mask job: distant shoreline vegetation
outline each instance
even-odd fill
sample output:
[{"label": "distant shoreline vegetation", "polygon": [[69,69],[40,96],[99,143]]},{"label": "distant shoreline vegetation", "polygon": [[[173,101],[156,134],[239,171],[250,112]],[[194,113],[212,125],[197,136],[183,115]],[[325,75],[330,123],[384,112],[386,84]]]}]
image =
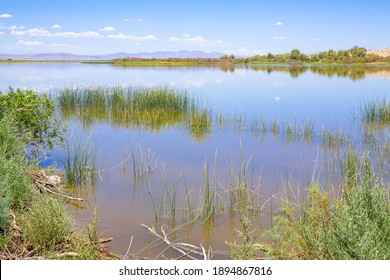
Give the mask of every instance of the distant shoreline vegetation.
[{"label": "distant shoreline vegetation", "polygon": [[353,48],[346,50],[340,50],[336,51],[332,49],[309,55],[303,53],[298,49],[293,49],[291,52],[282,54],[275,54],[269,53],[266,55],[257,55],[250,57],[243,58],[232,55],[225,55],[218,58],[169,58],[165,59],[153,58],[130,58],[132,57],[114,59],[109,61],[89,61],[85,63],[108,63],[116,65],[133,66],[191,66],[219,64],[386,64],[390,63],[390,56],[385,57],[373,53],[369,53],[365,48],[354,46]]},{"label": "distant shoreline vegetation", "polygon": [[312,54],[304,54],[298,49],[294,49],[287,53],[279,54],[275,54],[269,53],[265,55],[256,55],[249,57],[237,57],[233,54],[229,55],[224,55],[218,58],[146,58],[126,57],[109,60],[60,59],[18,59],[4,58],[0,59],[0,63],[29,62],[80,62],[90,64],[110,64],[120,66],[130,66],[134,67],[155,66],[180,67],[210,66],[219,65],[254,64],[269,64],[296,65],[317,64],[321,65],[334,64],[340,64],[344,65],[355,64],[390,64],[390,56],[378,55],[382,51],[368,51],[364,47],[355,46],[346,50],[335,50],[331,49]]}]

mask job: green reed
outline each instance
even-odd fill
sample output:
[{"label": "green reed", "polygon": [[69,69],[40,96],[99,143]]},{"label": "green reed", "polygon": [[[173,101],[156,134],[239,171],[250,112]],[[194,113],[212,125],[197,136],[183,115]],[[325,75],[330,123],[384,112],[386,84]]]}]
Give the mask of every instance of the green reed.
[{"label": "green reed", "polygon": [[65,147],[61,149],[59,159],[63,165],[66,178],[68,185],[74,186],[78,186],[90,184],[95,184],[98,174],[96,167],[97,167],[96,159],[97,157],[97,151],[96,146],[92,143],[90,138],[86,139],[79,139],[75,142],[71,142],[68,140],[65,141]]},{"label": "green reed", "polygon": [[364,128],[378,129],[382,129],[390,127],[390,102],[384,98],[383,100],[379,100],[371,102],[367,102],[361,105],[360,112],[361,117],[363,124]]},{"label": "green reed", "polygon": [[138,128],[158,132],[163,128],[170,127],[187,127],[190,133],[195,140],[201,140],[209,134],[211,129],[211,116],[208,110],[200,106],[200,102],[189,96],[188,92],[166,87],[139,87],[133,86],[125,87],[118,86],[114,87],[86,87],[64,88],[59,90],[57,98],[58,105],[63,117],[67,119],[73,117],[79,119],[84,125],[89,126],[95,122],[107,122],[116,126],[125,127]]}]

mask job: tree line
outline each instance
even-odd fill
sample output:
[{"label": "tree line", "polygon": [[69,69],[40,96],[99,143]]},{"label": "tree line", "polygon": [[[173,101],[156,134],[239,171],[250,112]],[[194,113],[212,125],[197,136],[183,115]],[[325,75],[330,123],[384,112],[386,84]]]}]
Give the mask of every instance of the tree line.
[{"label": "tree line", "polygon": [[[247,58],[239,59],[246,63],[316,63],[326,64],[329,63],[341,63],[345,64],[360,63],[377,63],[390,62],[390,57],[382,57],[378,55],[370,53],[370,55],[365,48],[357,46],[353,46],[355,47],[345,50],[340,50],[336,51],[330,48],[328,51],[323,51],[313,54],[306,54],[302,53],[299,49],[292,49],[289,53],[279,54],[275,54],[269,53],[266,55],[257,55]],[[221,58],[225,58],[229,56],[225,56]]]}]

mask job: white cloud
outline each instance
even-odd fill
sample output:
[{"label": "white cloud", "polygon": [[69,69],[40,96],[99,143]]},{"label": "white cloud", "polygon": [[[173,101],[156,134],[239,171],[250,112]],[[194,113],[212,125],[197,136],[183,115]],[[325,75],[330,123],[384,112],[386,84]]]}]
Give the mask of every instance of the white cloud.
[{"label": "white cloud", "polygon": [[70,47],[75,48],[77,47],[68,44],[54,43],[52,44],[47,44],[48,46],[57,47]]},{"label": "white cloud", "polygon": [[129,22],[131,20],[127,18],[123,20],[126,22]]},{"label": "white cloud", "polygon": [[189,34],[185,34],[184,37],[185,38],[189,38],[191,36]]},{"label": "white cloud", "polygon": [[312,41],[320,41],[320,38],[313,38]]},{"label": "white cloud", "polygon": [[5,33],[4,32],[0,32],[0,36],[4,35]]},{"label": "white cloud", "polygon": [[137,42],[152,41],[157,40],[157,37],[153,35],[141,36],[126,35],[121,33],[116,33],[118,34],[112,34],[107,36],[107,38],[112,39],[120,40],[124,40],[132,42]]},{"label": "white cloud", "polygon": [[13,16],[14,15],[6,14],[2,14],[1,13],[0,18],[12,18]]},{"label": "white cloud", "polygon": [[276,36],[272,38],[275,40],[286,40],[287,38],[283,36]]},{"label": "white cloud", "polygon": [[279,26],[283,26],[283,23],[279,21],[274,25]]},{"label": "white cloud", "polygon": [[13,36],[24,36],[27,34],[23,31],[18,31],[12,30],[10,34]]},{"label": "white cloud", "polygon": [[54,24],[52,27],[52,29],[61,29],[61,26],[58,24]]},{"label": "white cloud", "polygon": [[23,26],[19,26],[19,27],[15,25],[13,25],[9,27],[9,29],[14,30],[16,30],[21,29],[22,30],[26,28]]},{"label": "white cloud", "polygon": [[113,27],[109,26],[106,27],[98,29],[100,30],[98,31],[105,32],[113,32],[117,30]]},{"label": "white cloud", "polygon": [[30,41],[20,40],[16,42],[17,47],[18,46],[27,47],[39,47],[64,48],[76,48],[78,49],[83,47],[81,47],[75,46],[67,44],[59,43],[49,43],[49,44],[38,41]]},{"label": "white cloud", "polygon": [[51,33],[48,30],[39,28],[32,28],[34,29],[30,29],[24,32],[27,34],[27,35],[37,37],[49,37]]},{"label": "white cloud", "polygon": [[97,38],[103,38],[103,36],[96,32],[92,31],[89,31],[85,32],[78,32],[80,33],[72,32],[63,32],[53,33],[52,32],[51,37],[72,38],[82,38],[86,39]]},{"label": "white cloud", "polygon": [[74,32],[60,32],[52,33],[45,29],[37,28],[32,28],[34,29],[30,29],[23,31],[18,31],[12,30],[11,33],[12,36],[18,36],[18,37],[22,36],[43,37],[65,38],[83,38],[87,39],[92,38],[102,38],[103,36],[98,33],[93,31],[81,32],[78,33]]},{"label": "white cloud", "polygon": [[140,18],[139,18],[135,21],[139,22],[143,22],[144,21]]},{"label": "white cloud", "polygon": [[21,46],[27,46],[32,47],[38,46],[42,46],[46,45],[42,42],[36,41],[30,41],[18,40],[20,41],[16,42],[16,45]]},{"label": "white cloud", "polygon": [[203,44],[208,42],[208,40],[207,40],[201,36],[192,37],[186,36],[183,37],[185,38],[178,38],[174,36],[171,36],[169,39],[169,41],[174,42],[181,42],[193,44]]}]

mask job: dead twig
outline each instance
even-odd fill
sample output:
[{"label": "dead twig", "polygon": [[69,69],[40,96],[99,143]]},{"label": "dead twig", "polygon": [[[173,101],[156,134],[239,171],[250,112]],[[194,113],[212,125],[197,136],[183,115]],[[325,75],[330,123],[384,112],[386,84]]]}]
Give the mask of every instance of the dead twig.
[{"label": "dead twig", "polygon": [[[181,256],[176,259],[181,259],[185,257],[195,260],[196,260],[200,259],[195,257],[192,255],[196,255],[203,258],[204,260],[211,259],[212,252],[211,248],[207,253],[204,247],[203,246],[199,247],[191,244],[185,243],[178,243],[172,242],[170,241],[166,232],[163,226],[160,227],[161,233],[158,233],[154,227],[149,227],[143,224],[141,224],[141,226],[147,229],[151,234],[160,239],[169,246],[164,250],[164,252],[169,248],[171,248],[177,251],[182,254]],[[161,255],[163,252],[159,254]]]}]

